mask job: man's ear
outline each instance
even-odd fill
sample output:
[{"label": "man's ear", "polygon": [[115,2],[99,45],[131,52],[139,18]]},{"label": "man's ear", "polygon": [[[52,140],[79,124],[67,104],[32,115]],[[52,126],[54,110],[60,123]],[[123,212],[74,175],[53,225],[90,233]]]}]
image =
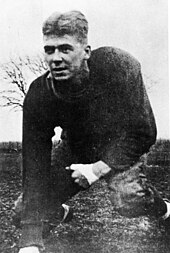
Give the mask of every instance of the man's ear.
[{"label": "man's ear", "polygon": [[91,48],[88,44],[85,48],[85,59],[88,60],[90,58],[91,54]]}]

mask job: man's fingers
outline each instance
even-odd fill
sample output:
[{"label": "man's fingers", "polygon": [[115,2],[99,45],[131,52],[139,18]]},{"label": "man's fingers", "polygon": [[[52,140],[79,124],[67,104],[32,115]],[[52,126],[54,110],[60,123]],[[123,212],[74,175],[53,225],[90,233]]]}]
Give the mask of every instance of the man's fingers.
[{"label": "man's fingers", "polygon": [[68,166],[64,169],[70,170],[74,170],[74,171],[79,169],[82,165],[83,164],[73,164],[70,166]]},{"label": "man's fingers", "polygon": [[79,178],[82,177],[82,173],[77,169],[81,166],[78,164],[74,164],[70,166],[68,166],[67,165],[66,170],[73,170],[72,175],[71,173],[71,177],[76,179],[75,182],[78,183],[79,183]]},{"label": "man's fingers", "polygon": [[78,184],[85,189],[87,189],[89,187],[89,183],[87,179],[84,175],[81,174],[83,173],[78,170],[82,167],[80,166],[85,166],[82,164],[72,164],[71,166],[67,166],[66,168],[67,170],[71,170],[73,171],[71,175],[72,178],[76,180],[73,181]]},{"label": "man's fingers", "polygon": [[71,170],[71,168],[72,167],[68,166],[64,168],[67,170]]},{"label": "man's fingers", "polygon": [[73,178],[77,178],[82,176],[82,174],[77,170],[76,170],[72,173],[71,177]]}]

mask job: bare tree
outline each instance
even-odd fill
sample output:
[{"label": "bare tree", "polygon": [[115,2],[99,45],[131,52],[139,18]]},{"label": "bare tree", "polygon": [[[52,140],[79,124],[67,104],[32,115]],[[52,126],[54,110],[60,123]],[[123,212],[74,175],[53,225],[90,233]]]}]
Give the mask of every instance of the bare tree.
[{"label": "bare tree", "polygon": [[10,59],[10,61],[4,64],[0,64],[0,71],[1,81],[5,87],[5,88],[0,91],[0,100],[1,98],[0,106],[3,107],[9,107],[15,110],[22,109],[23,105],[23,101],[29,87],[30,82],[36,77],[43,73],[47,70],[45,63],[44,63],[42,55],[38,55],[38,56],[31,58],[29,56],[21,57],[20,56]]}]

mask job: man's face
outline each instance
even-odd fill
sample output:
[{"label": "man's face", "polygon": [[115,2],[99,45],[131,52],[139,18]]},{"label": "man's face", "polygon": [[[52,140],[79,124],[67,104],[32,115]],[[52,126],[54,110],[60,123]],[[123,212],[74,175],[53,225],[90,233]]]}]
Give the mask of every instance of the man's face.
[{"label": "man's face", "polygon": [[44,42],[45,60],[48,65],[48,66],[53,78],[57,81],[61,81],[68,80],[71,78],[75,77],[76,75],[79,71],[82,65],[83,61],[88,60],[90,56],[90,47],[82,44],[78,42],[75,36],[65,35],[60,37],[53,35],[55,36],[44,36]]}]

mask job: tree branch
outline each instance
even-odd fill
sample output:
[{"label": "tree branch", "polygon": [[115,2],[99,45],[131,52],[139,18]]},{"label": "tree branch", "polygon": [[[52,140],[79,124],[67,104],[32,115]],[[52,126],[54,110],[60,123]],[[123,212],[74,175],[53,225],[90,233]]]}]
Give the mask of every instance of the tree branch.
[{"label": "tree branch", "polygon": [[5,63],[0,65],[0,74],[2,81],[8,82],[7,83],[11,86],[6,89],[0,91],[0,98],[5,101],[3,101],[0,105],[2,107],[13,107],[18,108],[16,107],[22,108],[23,104],[23,101],[26,94],[29,86],[28,83],[28,77],[33,75],[35,78],[43,73],[47,70],[47,68],[44,62],[42,55],[39,55],[31,59],[29,56],[22,57],[20,56],[10,59],[10,62]]}]

